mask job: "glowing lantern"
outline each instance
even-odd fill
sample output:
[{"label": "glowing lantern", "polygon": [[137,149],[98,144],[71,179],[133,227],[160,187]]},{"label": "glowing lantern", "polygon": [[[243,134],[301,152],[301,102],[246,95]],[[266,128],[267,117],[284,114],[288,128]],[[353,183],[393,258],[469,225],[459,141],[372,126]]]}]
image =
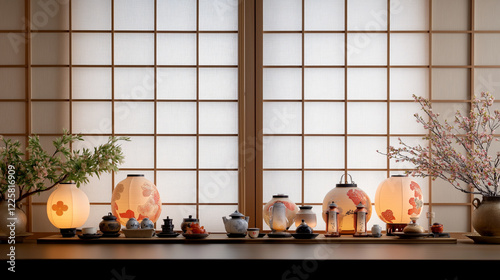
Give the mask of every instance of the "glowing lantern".
[{"label": "glowing lantern", "polygon": [[[299,211],[297,205],[285,194],[276,194],[263,208],[263,217],[266,224],[274,231],[286,231],[294,223],[295,217],[298,211]],[[281,217],[277,217],[279,211],[273,207],[276,202],[281,202],[284,206],[284,213],[282,213]],[[275,214],[274,221],[274,226],[271,225],[271,222],[273,214],[273,209]],[[276,222],[279,220],[281,222],[279,226]]]},{"label": "glowing lantern", "polygon": [[360,203],[365,206],[367,211],[366,220],[368,222],[371,216],[371,202],[367,194],[362,190],[353,182],[351,176],[351,183],[342,183],[342,174],[339,184],[325,195],[322,206],[323,220],[327,223],[327,210],[329,210],[329,206],[333,201],[337,206],[339,211],[338,220],[340,234],[354,234],[354,212],[357,208],[356,206]]},{"label": "glowing lantern", "polygon": [[87,195],[82,190],[78,189],[74,183],[60,183],[54,191],[50,195],[47,202],[47,213],[49,220],[55,227],[59,228],[63,237],[71,237],[75,235],[76,229],[77,227],[81,227],[86,221],[89,215],[90,209],[89,201]]},{"label": "glowing lantern", "polygon": [[126,179],[118,183],[113,191],[111,202],[113,215],[116,216],[118,221],[124,226],[130,218],[135,218],[139,223],[146,217],[154,223],[158,220],[161,212],[161,204],[159,192],[154,184],[150,181],[144,178],[144,174],[129,174]]},{"label": "glowing lantern", "polygon": [[419,217],[424,203],[421,189],[419,185],[415,182],[413,178],[402,175],[394,175],[380,183],[377,189],[375,199],[375,209],[381,220],[387,223],[387,234],[390,235],[394,232],[402,232],[405,226],[411,222],[411,217]]}]

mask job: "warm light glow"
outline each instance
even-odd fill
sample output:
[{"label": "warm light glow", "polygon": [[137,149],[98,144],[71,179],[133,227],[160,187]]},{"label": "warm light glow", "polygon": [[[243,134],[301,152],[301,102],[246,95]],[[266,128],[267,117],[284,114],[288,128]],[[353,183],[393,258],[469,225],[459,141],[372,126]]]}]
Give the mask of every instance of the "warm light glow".
[{"label": "warm light glow", "polygon": [[47,203],[47,214],[50,222],[56,227],[60,229],[65,229],[81,227],[86,221],[89,215],[90,209],[89,201],[87,195],[81,190],[76,187],[76,184],[62,183],[64,184],[59,184],[49,197]]},{"label": "warm light glow", "polygon": [[377,189],[375,199],[375,209],[381,220],[389,224],[398,223],[410,223],[410,216],[419,217],[421,213],[424,202],[422,192],[420,186],[416,183],[412,177],[393,176],[380,183]]},{"label": "warm light glow", "polygon": [[144,178],[144,175],[128,175],[126,179],[118,183],[113,191],[111,203],[113,215],[116,216],[118,221],[124,226],[130,218],[134,217],[140,222],[147,217],[154,223],[157,221],[160,216],[161,210],[161,202],[159,193],[155,185],[150,181]]}]

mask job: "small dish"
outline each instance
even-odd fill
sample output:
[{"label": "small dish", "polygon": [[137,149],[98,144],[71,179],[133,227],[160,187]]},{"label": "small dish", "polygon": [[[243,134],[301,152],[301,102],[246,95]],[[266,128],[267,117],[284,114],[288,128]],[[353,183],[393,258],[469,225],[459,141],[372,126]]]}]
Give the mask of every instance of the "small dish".
[{"label": "small dish", "polygon": [[312,239],[316,238],[319,234],[317,233],[292,233],[292,236],[297,239]]},{"label": "small dish", "polygon": [[201,234],[189,234],[183,233],[182,235],[187,239],[202,239],[207,237],[208,235],[209,237],[209,233]]},{"label": "small dish", "polygon": [[477,244],[500,244],[500,236],[489,236],[471,235],[464,235],[467,237],[471,239]]},{"label": "small dish", "polygon": [[156,233],[157,237],[164,238],[174,238],[178,236],[180,234],[178,233],[167,233],[159,232],[161,233]]},{"label": "small dish", "polygon": [[80,234],[77,236],[81,239],[97,239],[101,237],[102,235],[103,234],[99,234],[95,233],[97,234]]},{"label": "small dish", "polygon": [[150,238],[155,235],[154,229],[122,229],[123,233],[124,233],[126,238]]},{"label": "small dish", "polygon": [[227,236],[230,238],[239,238],[246,237],[247,234],[245,234],[247,233],[243,234],[227,233]]}]

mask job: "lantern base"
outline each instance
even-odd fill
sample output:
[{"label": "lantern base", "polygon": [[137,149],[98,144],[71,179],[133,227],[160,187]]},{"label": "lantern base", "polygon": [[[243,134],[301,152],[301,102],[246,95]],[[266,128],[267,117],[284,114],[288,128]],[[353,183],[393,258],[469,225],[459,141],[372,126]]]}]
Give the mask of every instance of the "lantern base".
[{"label": "lantern base", "polygon": [[401,232],[402,233],[404,229],[408,224],[404,223],[387,223],[386,225],[387,231],[386,235],[389,236],[396,236],[392,233],[397,233]]},{"label": "lantern base", "polygon": [[64,237],[74,237],[76,234],[76,228],[66,228],[64,229],[62,228],[61,227],[60,232],[63,238]]}]

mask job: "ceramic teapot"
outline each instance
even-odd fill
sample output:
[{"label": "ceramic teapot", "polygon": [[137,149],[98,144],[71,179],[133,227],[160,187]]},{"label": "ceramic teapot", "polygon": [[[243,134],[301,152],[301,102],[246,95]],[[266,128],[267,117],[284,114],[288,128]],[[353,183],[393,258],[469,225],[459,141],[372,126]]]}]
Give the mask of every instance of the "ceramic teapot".
[{"label": "ceramic teapot", "polygon": [[246,234],[248,227],[249,216],[245,216],[236,210],[235,212],[229,215],[232,219],[227,219],[226,216],[222,217],[227,233],[232,234]]}]

